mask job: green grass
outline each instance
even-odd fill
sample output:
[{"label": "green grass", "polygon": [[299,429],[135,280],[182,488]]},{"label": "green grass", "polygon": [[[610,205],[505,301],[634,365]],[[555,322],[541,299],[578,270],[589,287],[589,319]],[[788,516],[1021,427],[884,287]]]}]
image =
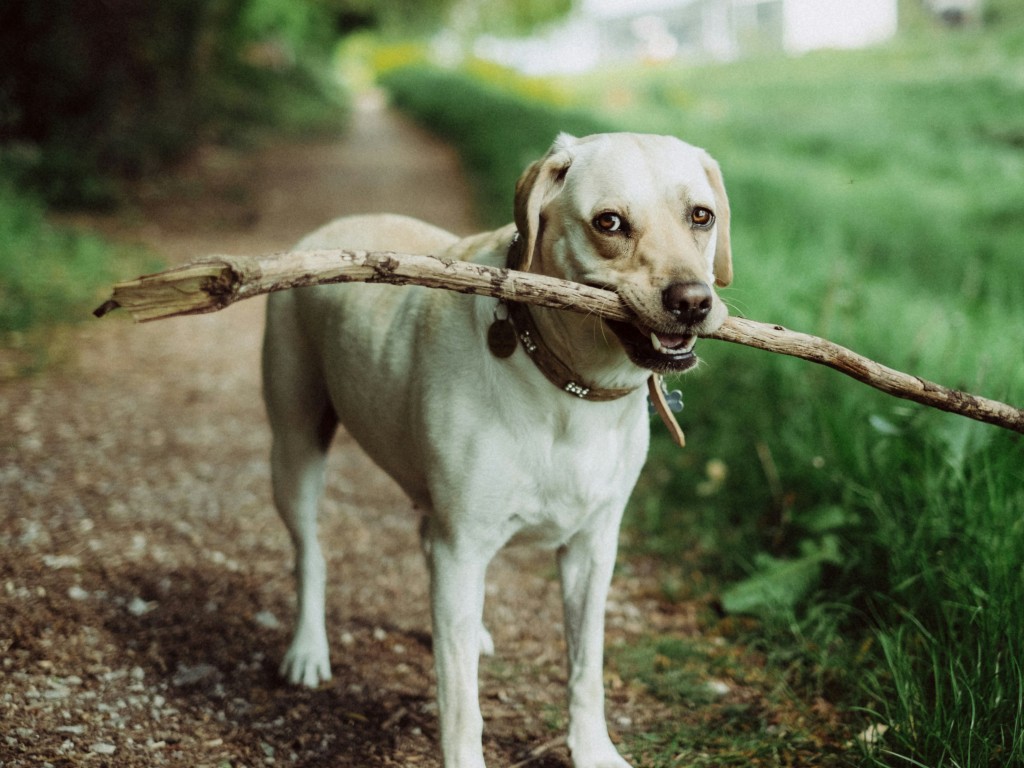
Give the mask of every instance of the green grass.
[{"label": "green grass", "polygon": [[810,766],[842,766],[847,734],[841,730],[826,733],[823,724],[832,716],[828,706],[803,706],[780,681],[775,661],[756,649],[718,637],[691,637],[653,637],[610,649],[609,664],[623,680],[641,684],[658,698],[672,705],[672,717],[659,725],[630,736],[623,749],[640,765],[673,766],[735,766],[739,767],[791,765]]},{"label": "green grass", "polygon": [[46,341],[33,334],[42,329],[83,320],[108,295],[111,284],[127,274],[153,270],[157,263],[152,255],[130,248],[113,245],[94,235],[52,225],[47,222],[43,205],[32,197],[16,191],[9,183],[0,182],[0,346],[17,347],[31,343],[35,347],[34,354],[15,356],[29,369],[46,361],[42,355]]},{"label": "green grass", "polygon": [[[680,453],[656,426],[650,461],[627,514],[623,552],[662,557],[667,597],[697,598],[758,617],[757,628],[737,639],[760,650],[793,701],[825,700],[838,707],[847,733],[874,724],[888,727],[874,749],[846,748],[846,764],[983,768],[1024,764],[1024,445],[1017,435],[893,399],[823,368],[742,347],[704,342],[702,369],[682,378],[688,448]],[[523,98],[524,88],[423,68],[392,73],[387,79],[398,103],[459,146],[483,188],[489,221],[508,222],[514,177],[562,130],[583,133],[611,128],[674,133],[711,151],[721,162],[734,213],[735,286],[723,293],[733,312],[831,338],[893,367],[1007,402],[1024,404],[1023,310],[1020,258],[1024,252],[1024,36],[1014,33],[900,42],[890,48],[693,68],[647,69],[550,84],[551,92],[575,92],[574,107]],[[710,726],[686,720],[650,735],[652,765],[733,764],[744,737],[708,745]],[[714,661],[647,668],[616,658],[656,694],[678,703]],[[686,750],[704,743],[708,759]],[[699,587],[686,586],[688,574],[700,574]]]},{"label": "green grass", "polygon": [[[272,137],[302,137],[337,133],[344,127],[350,108],[348,93],[325,62],[326,52],[303,55],[295,65],[283,68],[252,65],[233,55],[218,63],[216,77],[205,78],[187,97],[167,88],[153,95],[158,107],[140,100],[113,122],[96,100],[84,104],[82,110],[104,112],[102,126],[84,131],[77,121],[61,125],[56,138],[47,142],[12,141],[0,144],[0,350],[0,378],[34,370],[46,364],[54,328],[82,321],[108,295],[112,284],[128,275],[160,269],[160,259],[140,248],[116,245],[84,230],[52,225],[47,217],[49,208],[114,208],[125,201],[124,179],[159,174],[204,142],[248,147]],[[332,36],[312,23],[318,11],[300,4],[286,9],[269,4],[262,11],[308,21],[312,37]],[[146,58],[146,66],[173,81],[175,68],[139,52],[147,45],[160,46],[163,39],[159,34],[132,52]],[[279,24],[265,18],[252,20],[280,34]],[[95,43],[87,29],[77,31],[90,46]],[[52,29],[36,44],[50,45]],[[103,151],[111,155],[100,162]],[[64,60],[51,62],[59,68]]]},{"label": "green grass", "polygon": [[875,547],[893,577],[886,586],[879,637],[886,665],[886,676],[871,681],[878,721],[901,725],[886,738],[887,755],[880,756],[877,764],[1015,765],[1024,760],[1024,688],[1019,640],[1024,636],[1024,613],[1021,609],[1022,564],[1024,560],[1024,486],[1021,482],[1020,455],[1000,437],[972,428],[946,432],[938,449],[924,445],[936,463],[925,481],[926,493],[908,478],[891,496],[875,499]]}]

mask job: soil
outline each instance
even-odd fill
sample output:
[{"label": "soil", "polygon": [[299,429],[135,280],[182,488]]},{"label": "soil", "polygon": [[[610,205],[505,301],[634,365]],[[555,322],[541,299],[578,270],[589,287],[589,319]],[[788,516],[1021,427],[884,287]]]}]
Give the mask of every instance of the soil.
[{"label": "soil", "polygon": [[[328,620],[334,679],[315,691],[288,687],[277,677],[294,610],[291,544],[270,502],[268,455],[270,439],[261,401],[258,367],[263,300],[250,300],[220,313],[137,325],[115,315],[68,330],[64,346],[72,352],[40,374],[0,383],[0,766],[246,766],[269,765],[334,766],[439,765],[426,572],[417,541],[417,520],[406,498],[342,433],[333,447],[320,533],[329,564]],[[134,214],[87,222],[114,238],[145,243],[171,263],[207,253],[258,253],[285,249],[306,232],[340,214],[389,210],[418,216],[462,234],[474,231],[470,193],[453,152],[376,103],[362,103],[345,135],[338,140],[270,145],[248,154],[210,148],[180,172],[141,188]],[[500,556],[490,569],[486,617],[498,651],[481,665],[486,757],[491,765],[566,766],[563,643],[556,571],[550,554],[515,548]],[[658,575],[643,563],[627,563],[613,585],[606,642],[619,646],[653,631],[690,636],[697,633],[696,606],[659,600]],[[666,704],[609,672],[608,715],[616,741],[651,728],[670,715]]]}]

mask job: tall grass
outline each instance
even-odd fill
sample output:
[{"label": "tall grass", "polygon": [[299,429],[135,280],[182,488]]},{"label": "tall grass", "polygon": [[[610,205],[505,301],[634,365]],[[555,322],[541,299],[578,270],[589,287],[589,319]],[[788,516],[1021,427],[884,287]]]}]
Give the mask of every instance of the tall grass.
[{"label": "tall grass", "polygon": [[871,680],[879,721],[893,724],[883,751],[870,757],[877,764],[1010,766],[1024,762],[1024,673],[1019,641],[1024,635],[1024,612],[1021,607],[1024,554],[1024,486],[1021,482],[1019,451],[1008,450],[1007,441],[974,434],[955,434],[932,455],[939,463],[926,480],[931,489],[925,494],[909,480],[892,497],[875,499],[876,545],[891,575],[901,579],[888,584],[879,634],[888,676]]},{"label": "tall grass", "polygon": [[[1024,247],[1024,94],[1021,37],[948,39],[941,48],[911,41],[883,50],[705,67],[621,72],[576,82],[577,110],[535,103],[456,74],[418,69],[388,76],[397,101],[465,150],[500,220],[508,220],[513,178],[561,130],[580,133],[615,128],[673,133],[709,149],[722,164],[733,206],[736,285],[724,294],[734,312],[824,335],[895,367],[1009,402],[1024,403],[1024,287],[1019,266]],[[681,379],[689,447],[681,453],[656,429],[651,459],[627,517],[626,550],[655,552],[670,562],[688,562],[719,584],[724,608],[757,614],[766,633],[790,632],[784,655],[800,654],[811,671],[798,681],[802,696],[831,698],[854,716],[889,728],[859,759],[864,765],[1024,766],[1024,446],[1016,435],[894,400],[824,369],[740,347],[704,343],[702,369]]]}]

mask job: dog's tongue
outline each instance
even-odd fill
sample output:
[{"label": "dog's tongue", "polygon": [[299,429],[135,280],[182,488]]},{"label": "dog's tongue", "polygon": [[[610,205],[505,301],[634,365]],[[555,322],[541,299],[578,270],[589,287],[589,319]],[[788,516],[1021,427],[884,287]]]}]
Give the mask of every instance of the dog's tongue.
[{"label": "dog's tongue", "polygon": [[654,350],[661,353],[675,355],[681,355],[689,352],[692,348],[696,340],[696,336],[689,334],[678,334],[664,333],[651,330],[648,331],[650,342]]},{"label": "dog's tongue", "polygon": [[656,336],[662,347],[666,349],[676,349],[683,346],[686,342],[686,337],[681,335],[665,334],[657,333]]}]

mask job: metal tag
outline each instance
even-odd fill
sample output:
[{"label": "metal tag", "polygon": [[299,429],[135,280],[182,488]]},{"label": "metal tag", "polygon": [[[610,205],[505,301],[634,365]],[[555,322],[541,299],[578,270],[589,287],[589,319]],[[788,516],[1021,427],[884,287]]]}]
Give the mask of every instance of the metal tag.
[{"label": "metal tag", "polygon": [[670,410],[675,413],[679,413],[684,409],[684,405],[681,391],[677,389],[669,391],[663,386],[663,391],[665,391],[666,397],[666,402]]}]

